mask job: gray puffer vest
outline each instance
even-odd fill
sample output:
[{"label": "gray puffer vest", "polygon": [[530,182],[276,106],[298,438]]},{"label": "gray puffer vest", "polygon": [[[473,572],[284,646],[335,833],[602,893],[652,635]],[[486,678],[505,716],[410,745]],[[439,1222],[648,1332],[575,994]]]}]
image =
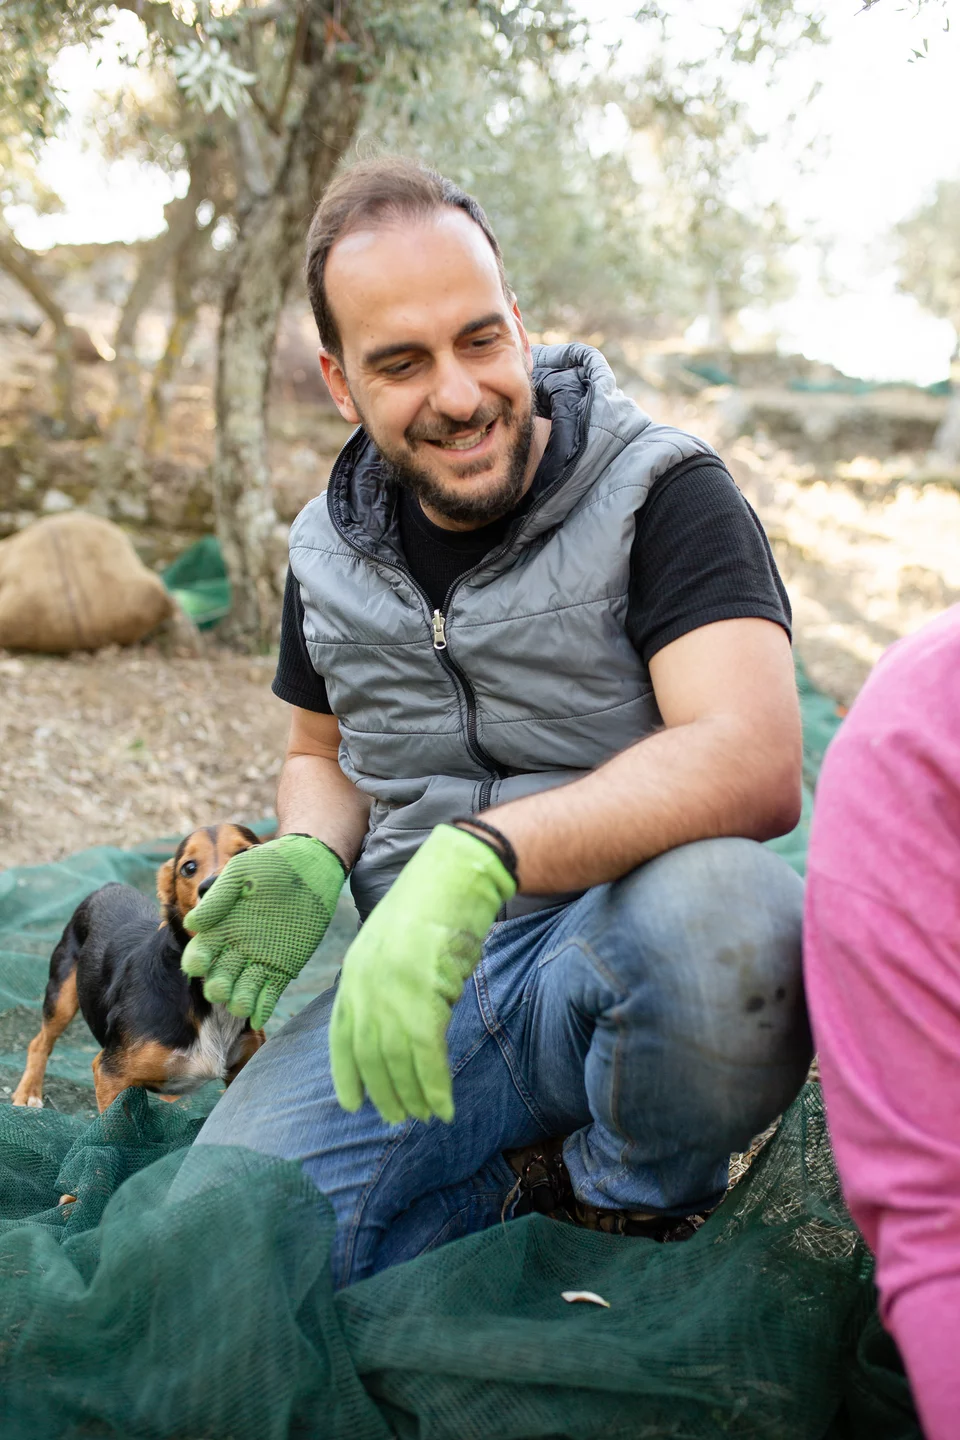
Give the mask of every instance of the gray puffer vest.
[{"label": "gray puffer vest", "polygon": [[340,767],[373,801],[367,834],[350,883],[361,916],[369,913],[434,824],[572,781],[653,730],[660,720],[648,672],[625,633],[630,555],[637,512],[657,478],[686,458],[716,453],[692,435],[655,423],[619,390],[603,356],[585,345],[534,347],[534,385],[541,414],[555,415],[562,406],[573,440],[561,476],[536,495],[501,544],[451,587],[441,612],[432,609],[406,568],[399,542],[396,502],[366,434],[356,431],[336,462],[328,489],[301,512],[290,533],[290,562],[302,590],[306,645],[341,727]]}]

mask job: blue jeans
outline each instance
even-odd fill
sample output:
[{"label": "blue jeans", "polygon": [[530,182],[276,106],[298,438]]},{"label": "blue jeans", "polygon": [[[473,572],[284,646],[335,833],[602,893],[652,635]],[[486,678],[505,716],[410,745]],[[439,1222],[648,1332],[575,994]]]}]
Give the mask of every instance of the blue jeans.
[{"label": "blue jeans", "polygon": [[196,1143],[235,1144],[300,1162],[306,1174],[331,1201],[339,1223],[332,1258],[334,1284],[340,1287],[498,1221],[516,1177],[501,1152],[554,1136],[567,1135],[563,1153],[577,1196],[595,1206],[684,1214],[716,1204],[725,1191],[729,1153],[740,1150],[790,1102],[802,1084],[812,1053],[801,984],[801,880],[779,857],[750,840],[722,839],[695,843],[663,854],[614,883],[593,888],[576,901],[495,924],[473,977],[453,1011],[448,1036],[456,1112],[454,1122],[386,1124],[368,1101],[356,1115],[339,1109],[330,1077],[326,1034],[335,990],[317,997],[258,1052],[215,1107]]}]

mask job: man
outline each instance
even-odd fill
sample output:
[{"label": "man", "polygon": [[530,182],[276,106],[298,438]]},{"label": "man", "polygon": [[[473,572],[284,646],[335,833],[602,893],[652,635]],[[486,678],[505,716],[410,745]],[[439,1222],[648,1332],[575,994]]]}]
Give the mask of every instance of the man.
[{"label": "man", "polygon": [[762,530],[713,451],[701,440],[653,422],[619,391],[601,355],[582,344],[532,349],[481,208],[448,181],[407,161],[384,160],[350,169],[328,189],[310,228],[307,270],[324,378],[342,416],[360,426],[336,462],[329,487],[294,523],[276,692],[294,707],[278,802],[280,838],[232,863],[191,919],[198,933],[183,961],[210,995],[259,1024],[320,939],[347,870],[364,925],[346,956],[338,987],[306,1007],[246,1068],[205,1125],[200,1143],[235,1143],[298,1160],[338,1214],[333,1274],[339,1286],[535,1205],[604,1228],[673,1239],[724,1195],[729,1152],[744,1147],[797,1093],[811,1054],[800,980],[801,881],[760,842],[792,828],[800,810],[801,744],[786,598]]},{"label": "man", "polygon": [[830,1130],[846,1200],[876,1258],[881,1317],[901,1348],[927,1440],[954,1440],[960,1429],[960,1069],[960,605],[884,654],[827,753],[819,783],[811,839],[806,921],[805,963]]}]

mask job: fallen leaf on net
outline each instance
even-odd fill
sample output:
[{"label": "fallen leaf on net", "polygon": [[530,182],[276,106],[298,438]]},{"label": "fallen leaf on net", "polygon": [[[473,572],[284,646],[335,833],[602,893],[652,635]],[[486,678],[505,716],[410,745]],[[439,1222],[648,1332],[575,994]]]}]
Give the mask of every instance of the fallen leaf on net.
[{"label": "fallen leaf on net", "polygon": [[567,1291],[561,1292],[561,1298],[568,1303],[584,1302],[589,1303],[606,1308],[611,1308],[609,1303],[596,1293],[588,1291],[572,1291]]}]

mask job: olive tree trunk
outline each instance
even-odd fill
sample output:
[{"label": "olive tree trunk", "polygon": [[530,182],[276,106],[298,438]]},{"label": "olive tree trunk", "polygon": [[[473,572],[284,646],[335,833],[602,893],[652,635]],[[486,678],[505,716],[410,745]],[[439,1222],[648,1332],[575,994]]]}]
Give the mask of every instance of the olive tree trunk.
[{"label": "olive tree trunk", "polygon": [[164,351],[154,368],[150,392],[146,405],[146,416],[144,450],[148,456],[160,455],[167,449],[169,442],[169,411],[172,387],[196,324],[199,305],[199,280],[210,242],[209,232],[194,228],[176,253],[173,272],[173,316],[167,335]]},{"label": "olive tree trunk", "polygon": [[271,362],[280,314],[292,280],[302,267],[305,235],[316,202],[355,133],[363,105],[355,67],[324,58],[323,15],[313,6],[319,38],[298,121],[284,131],[282,152],[271,182],[261,184],[238,210],[238,238],[222,301],[216,393],[216,444],[213,474],[218,536],[232,585],[232,612],[221,633],[240,648],[258,650],[270,645],[278,622],[285,549],[271,495],[267,453],[266,411]]}]

